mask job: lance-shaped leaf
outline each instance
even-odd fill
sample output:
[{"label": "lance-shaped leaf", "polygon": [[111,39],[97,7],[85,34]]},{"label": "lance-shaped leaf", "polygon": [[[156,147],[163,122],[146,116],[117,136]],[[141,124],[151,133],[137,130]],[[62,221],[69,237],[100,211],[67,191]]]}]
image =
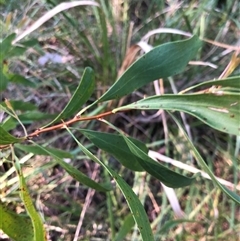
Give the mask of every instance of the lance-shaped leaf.
[{"label": "lance-shaped leaf", "polygon": [[[184,93],[190,90],[192,90],[198,88],[205,89],[205,91],[203,92],[211,92],[217,94],[221,94],[221,91],[225,91],[229,90],[233,92],[240,92],[240,76],[234,76],[225,79],[215,80],[206,81],[190,87],[185,90],[184,90],[179,93]],[[206,90],[206,88],[210,88],[209,90]]]},{"label": "lance-shaped leaf", "polygon": [[66,162],[61,159],[64,158],[71,158],[72,156],[71,154],[64,151],[52,148],[43,147],[35,143],[34,144],[36,145],[32,146],[30,145],[26,146],[20,145],[16,145],[16,147],[22,150],[36,154],[41,155],[45,155],[53,157],[58,164],[71,176],[76,180],[85,185],[96,190],[104,192],[109,191],[111,190],[111,186],[107,184],[100,184],[94,181],[84,174]]},{"label": "lance-shaped leaf", "polygon": [[34,239],[34,235],[33,228],[31,220],[29,216],[18,214],[12,211],[6,206],[2,203],[0,201],[0,230],[4,230],[2,231],[9,236],[12,240],[21,241],[33,241]]},{"label": "lance-shaped leaf", "polygon": [[121,176],[120,176],[103,162],[95,156],[79,142],[76,138],[67,127],[66,128],[78,145],[85,154],[94,161],[98,163],[105,168],[108,172],[114,179],[122,192],[127,202],[140,233],[143,241],[154,241],[153,235],[148,218],[143,206],[138,198],[131,188],[124,180]]},{"label": "lance-shaped leaf", "polygon": [[201,166],[204,171],[211,177],[211,179],[215,185],[216,185],[227,195],[233,200],[237,203],[240,204],[240,196],[236,193],[230,190],[226,187],[224,186],[218,181],[213,173],[204,160],[200,154],[197,150],[192,142],[185,131],[184,130],[182,126],[176,118],[170,113],[169,113],[174,120],[178,127],[181,131],[186,139],[188,143],[191,148],[191,151],[195,158]]},{"label": "lance-shaped leaf", "polygon": [[113,85],[105,94],[98,99],[98,102],[100,102],[113,99],[117,99],[131,93],[135,90],[150,82],[160,78],[165,78],[182,72],[188,63],[196,54],[201,44],[200,40],[195,35],[193,37],[187,40],[168,43],[156,47],[144,55],[131,65],[126,71]]},{"label": "lance-shaped leaf", "polygon": [[88,67],[84,70],[84,71],[83,75],[79,84],[77,88],[72,97],[62,112],[52,121],[45,126],[45,127],[50,125],[62,119],[68,118],[69,117],[75,114],[79,111],[83,104],[85,104],[92,94],[95,86],[94,73],[92,69]]},{"label": "lance-shaped leaf", "polygon": [[24,140],[24,138],[17,138],[8,133],[5,129],[2,129],[4,128],[0,126],[0,145],[7,145],[11,144],[18,143]]},{"label": "lance-shaped leaf", "polygon": [[[109,143],[105,142],[108,141],[113,143],[117,143],[120,139],[121,147],[119,144],[118,152],[122,147],[122,150],[118,153],[128,153],[128,160],[124,161],[129,163],[133,160],[137,161],[140,166],[147,172],[162,182],[166,185],[170,187],[177,188],[189,185],[196,179],[187,177],[175,172],[168,168],[155,161],[148,156],[145,147],[142,150],[141,147],[143,145],[139,145],[139,142],[133,141],[132,142],[132,138],[129,138],[122,134],[120,130],[111,124],[104,120],[102,121],[110,125],[114,129],[120,133],[120,135],[108,134],[94,132],[90,132],[90,136],[87,130],[86,132],[88,135],[89,139],[93,140],[93,143],[97,141],[97,145],[101,145],[105,151],[106,150],[110,151],[113,153],[115,149],[111,151],[111,147],[106,147]],[[99,144],[102,139],[105,144]],[[126,144],[122,144],[124,140]],[[83,133],[86,131],[84,129]]]},{"label": "lance-shaped leaf", "polygon": [[174,95],[153,96],[119,108],[112,110],[115,112],[126,109],[141,109],[150,110],[157,109],[173,110],[182,111],[192,115],[196,117],[208,125],[220,131],[236,135],[240,135],[240,95],[237,93],[230,93],[224,94],[224,91],[221,91],[221,94],[209,94],[211,93],[203,94]]},{"label": "lance-shaped leaf", "polygon": [[[130,169],[134,171],[144,171],[144,170],[140,164],[137,156],[133,155],[125,141],[121,135],[112,134],[93,131],[89,130],[85,130],[81,129],[80,131],[92,142],[99,148],[109,153],[115,157],[121,164]],[[146,146],[141,142],[135,139],[131,138],[130,138],[133,143],[146,153],[148,152],[148,150]]]},{"label": "lance-shaped leaf", "polygon": [[49,153],[47,152],[51,152],[53,154],[62,158],[73,158],[72,154],[66,151],[61,150],[54,148],[47,148],[49,147],[40,148],[39,146],[29,145],[27,145],[17,144],[13,146],[28,153],[32,153],[38,155],[42,155],[49,156]]},{"label": "lance-shaped leaf", "polygon": [[34,239],[32,240],[38,240],[47,241],[46,233],[45,229],[43,225],[43,221],[41,217],[35,208],[31,197],[29,193],[28,188],[26,184],[25,179],[22,173],[18,169],[19,175],[19,179],[20,195],[26,209],[31,219],[34,233]]},{"label": "lance-shaped leaf", "polygon": [[147,172],[159,180],[167,186],[174,188],[177,188],[187,186],[191,184],[191,183],[195,181],[195,178],[191,178],[187,177],[175,172],[159,163],[155,161],[151,158],[134,144],[130,139],[125,136],[123,136],[127,144],[134,155],[138,156],[141,160],[139,163]]},{"label": "lance-shaped leaf", "polygon": [[40,215],[37,211],[34,205],[26,184],[25,178],[22,171],[21,166],[17,158],[15,158],[14,167],[15,165],[16,170],[19,180],[19,190],[20,196],[24,204],[26,210],[31,220],[33,229],[34,236],[33,240],[39,240],[46,241],[47,239],[46,235],[46,231],[43,225],[43,221]]}]

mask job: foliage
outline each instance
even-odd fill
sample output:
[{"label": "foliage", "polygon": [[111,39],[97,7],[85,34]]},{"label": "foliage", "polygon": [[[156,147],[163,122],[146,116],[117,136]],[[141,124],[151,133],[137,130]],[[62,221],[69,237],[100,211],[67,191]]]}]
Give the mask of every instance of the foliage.
[{"label": "foliage", "polygon": [[[187,66],[194,59],[199,60],[204,48],[204,38],[194,30],[195,35],[189,33],[187,39],[176,39],[163,44],[157,44],[153,49],[143,39],[139,42],[145,53],[134,62],[130,62],[115,82],[108,80],[116,78],[118,66],[111,57],[109,35],[107,27],[119,25],[120,21],[117,16],[113,17],[112,6],[104,1],[86,3],[92,6],[92,14],[88,20],[81,19],[83,22],[91,20],[93,16],[99,29],[91,28],[83,30],[78,29],[78,23],[66,10],[72,9],[81,4],[76,2],[62,3],[58,5],[55,1],[47,1],[51,9],[20,35],[12,34],[4,37],[1,42],[0,91],[7,91],[17,84],[21,88],[36,92],[47,91],[47,87],[51,88],[47,98],[63,89],[72,94],[68,100],[66,94],[61,102],[57,99],[58,113],[46,113],[35,104],[14,98],[14,94],[0,104],[0,109],[4,116],[0,129],[1,164],[11,163],[13,167],[0,176],[1,189],[7,185],[6,180],[16,173],[18,193],[26,211],[26,217],[13,212],[8,205],[7,195],[1,194],[0,213],[4,220],[0,227],[12,240],[48,240],[42,217],[36,208],[36,204],[27,185],[30,175],[24,175],[26,167],[24,163],[34,157],[49,157],[51,161],[48,165],[42,163],[39,168],[60,167],[74,180],[85,186],[109,196],[115,189],[111,179],[116,183],[130,210],[119,232],[115,234],[111,211],[109,210],[112,240],[124,240],[135,224],[142,240],[147,241],[158,239],[158,234],[165,233],[180,223],[196,222],[190,219],[171,220],[158,232],[152,228],[141,197],[137,195],[120,170],[131,171],[137,181],[139,175],[144,174],[150,179],[160,181],[162,185],[172,188],[187,188],[198,184],[206,173],[218,191],[234,205],[240,205],[240,197],[236,191],[237,175],[234,171],[235,190],[230,190],[215,175],[214,171],[194,142],[188,129],[184,113],[188,114],[191,120],[198,119],[197,125],[203,130],[212,131],[227,138],[236,138],[233,169],[239,170],[237,160],[239,156],[240,116],[240,76],[234,72],[239,62],[238,53],[234,54],[228,66],[218,80],[206,79],[199,77],[197,83],[192,82],[179,92],[148,94],[150,96],[131,97],[138,91],[144,91],[152,82],[156,83],[160,78],[164,86],[174,86],[173,79],[177,76],[183,78],[186,74],[192,78],[198,75],[197,70]],[[37,40],[31,37],[28,41],[18,42],[46,22],[55,17],[59,12],[64,22],[59,27],[63,35],[67,35],[69,26],[75,30],[81,44],[87,48],[91,54],[89,58],[83,53],[85,63],[76,72],[70,64],[66,69],[56,70],[54,65],[49,64],[49,72],[53,71],[46,83],[41,81],[48,75],[43,72],[35,79],[33,75],[29,78],[12,70],[12,61],[18,60],[31,49],[39,54],[44,52]],[[180,137],[188,156],[197,162],[204,172],[191,176],[179,169],[158,162],[149,153],[149,148],[140,136],[133,136],[133,132],[126,133],[126,129],[121,127],[112,117],[118,118],[133,112],[137,117],[138,110],[147,112],[165,110],[163,117],[168,114],[168,121],[172,122],[169,133],[177,137],[172,139],[177,142]],[[68,161],[78,158],[80,152],[89,163],[95,163],[101,167],[100,180],[91,178]],[[72,79],[82,75],[78,83],[52,81],[54,72],[58,78]],[[66,46],[70,40],[56,33],[56,39]],[[101,42],[99,49],[95,47],[95,43],[88,37],[95,33],[96,40]],[[66,146],[60,142],[62,134],[71,145]],[[186,11],[183,15],[189,28],[191,28]],[[118,101],[121,97],[123,101],[114,108],[114,101]],[[103,86],[103,92],[96,91],[99,84]],[[108,197],[108,209],[111,209],[112,200]],[[119,162],[113,165],[110,161],[112,157]],[[75,52],[77,43],[69,47]],[[119,36],[115,33],[112,38],[117,41]],[[98,36],[95,32],[100,29],[102,33]],[[57,148],[51,145],[57,140]],[[84,9],[81,15],[88,16]],[[168,137],[164,144],[168,147]],[[111,83],[107,91],[106,86]],[[95,150],[102,150],[100,154]],[[83,69],[85,65],[91,66]],[[180,147],[178,142],[176,149]]]}]

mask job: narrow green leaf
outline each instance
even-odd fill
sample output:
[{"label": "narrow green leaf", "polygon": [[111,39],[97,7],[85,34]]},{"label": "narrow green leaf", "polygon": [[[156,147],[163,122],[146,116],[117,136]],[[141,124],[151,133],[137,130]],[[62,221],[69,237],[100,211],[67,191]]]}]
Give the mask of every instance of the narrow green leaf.
[{"label": "narrow green leaf", "polygon": [[21,167],[17,160],[16,161],[15,165],[19,179],[19,183],[20,195],[25,207],[27,212],[31,219],[33,228],[34,236],[34,241],[41,240],[41,241],[45,241],[47,240],[45,228],[44,228],[42,219],[41,219],[40,215],[36,210],[31,197],[28,190],[25,179],[22,172]]},{"label": "narrow green leaf", "polygon": [[12,240],[17,241],[33,241],[34,239],[34,235],[33,228],[31,220],[29,216],[18,214],[12,211],[0,201],[0,230],[1,230],[11,238]]},{"label": "narrow green leaf", "polygon": [[[63,151],[51,148],[43,147],[35,143],[34,144],[36,145],[32,146],[24,146],[24,148],[21,144],[20,149],[24,149],[30,152],[35,153],[33,154],[45,155],[53,157],[58,164],[71,176],[76,180],[85,185],[96,190],[104,192],[112,190],[109,184],[100,184],[94,181],[84,174],[66,162],[61,159],[64,158],[71,158],[72,156],[71,154]],[[15,146],[19,148],[19,145]]]},{"label": "narrow green leaf", "polygon": [[217,93],[222,93],[219,91],[226,91],[226,89],[230,89],[234,90],[238,92],[240,91],[240,76],[234,76],[225,79],[215,80],[206,81],[190,87],[185,90],[184,91],[184,92],[195,89],[201,87],[201,89],[212,88],[212,90],[210,91]]},{"label": "narrow green leaf", "polygon": [[[144,170],[140,164],[137,156],[133,155],[129,148],[124,139],[121,135],[112,134],[99,132],[88,130],[81,129],[80,131],[88,138],[99,148],[109,153],[115,157],[121,164],[130,169],[134,171],[142,171]],[[148,150],[146,146],[141,142],[135,139],[131,138],[130,138],[133,143],[146,153],[148,152]]]},{"label": "narrow green leaf", "polygon": [[135,90],[150,82],[160,78],[165,78],[182,72],[188,63],[196,54],[199,48],[201,43],[198,37],[194,36],[187,40],[168,43],[159,46],[153,49],[144,55],[129,67],[126,71],[115,83],[105,94],[98,99],[98,102],[100,102],[113,99],[117,99],[131,93]]},{"label": "narrow green leaf", "polygon": [[27,122],[28,121],[30,122],[35,121],[46,120],[52,118],[56,116],[55,114],[51,114],[45,113],[35,110],[34,110],[30,112],[26,112],[22,114],[18,115],[19,119],[23,122]]},{"label": "narrow green leaf", "polygon": [[47,152],[51,152],[53,154],[62,158],[73,158],[73,156],[69,152],[61,150],[54,148],[52,148],[44,147],[44,150],[38,146],[28,145],[17,144],[13,146],[15,147],[26,152],[35,154],[40,155],[45,155],[49,156],[49,153]]},{"label": "narrow green leaf", "polygon": [[191,151],[196,159],[199,163],[203,170],[210,176],[212,181],[228,196],[237,203],[240,204],[240,196],[236,193],[230,190],[224,186],[220,183],[218,181],[215,176],[210,169],[195,147],[191,140],[189,138],[187,134],[184,130],[182,126],[176,118],[170,113],[169,113],[174,120],[177,125],[185,137],[191,148]]},{"label": "narrow green leaf", "polygon": [[191,183],[195,181],[195,178],[191,178],[187,177],[175,172],[149,157],[146,153],[133,143],[130,138],[126,137],[120,130],[110,123],[105,120],[101,120],[110,126],[118,132],[119,132],[125,141],[128,146],[130,150],[134,155],[138,157],[139,164],[141,165],[144,170],[162,182],[167,186],[174,188],[177,188],[187,186],[191,184]]},{"label": "narrow green leaf", "polygon": [[226,94],[222,91],[221,95],[208,93],[204,94],[195,94],[175,95],[171,95],[153,96],[119,108],[112,111],[115,112],[126,109],[157,109],[173,110],[182,111],[194,116],[213,128],[214,128],[220,131],[236,135],[240,135],[240,95],[236,93]]},{"label": "narrow green leaf", "polygon": [[92,69],[88,67],[84,69],[84,71],[83,75],[79,84],[71,99],[68,103],[66,107],[64,109],[55,119],[45,126],[45,127],[50,125],[62,119],[64,119],[73,115],[77,113],[85,102],[88,100],[93,92],[95,86],[94,73]]},{"label": "narrow green leaf", "polygon": [[147,215],[140,201],[136,195],[130,187],[124,180],[121,176],[119,176],[116,172],[106,165],[99,159],[95,156],[79,142],[67,127],[66,128],[81,149],[89,158],[103,166],[114,179],[122,192],[125,198],[132,213],[134,219],[137,225],[141,235],[143,241],[154,241],[153,235]]},{"label": "narrow green leaf", "polygon": [[161,164],[155,161],[151,158],[144,152],[140,149],[128,138],[124,136],[123,136],[126,142],[133,154],[137,156],[141,159],[140,164],[147,172],[159,180],[167,186],[174,188],[177,188],[187,186],[191,184],[195,181],[195,178],[190,178],[182,175],[176,172],[175,172]]},{"label": "narrow green leaf", "polygon": [[25,139],[23,138],[17,138],[8,133],[1,125],[0,127],[0,145],[5,145],[17,143],[21,142]]}]

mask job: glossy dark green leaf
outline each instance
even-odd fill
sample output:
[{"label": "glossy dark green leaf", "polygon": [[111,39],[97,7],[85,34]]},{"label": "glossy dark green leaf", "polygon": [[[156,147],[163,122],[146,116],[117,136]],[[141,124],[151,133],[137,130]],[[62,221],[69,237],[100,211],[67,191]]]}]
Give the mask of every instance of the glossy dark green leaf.
[{"label": "glossy dark green leaf", "polygon": [[221,94],[212,94],[208,93],[200,94],[169,95],[154,96],[147,98],[141,100],[126,106],[115,109],[113,112],[120,110],[129,109],[148,109],[150,110],[157,109],[173,110],[182,111],[192,115],[196,117],[208,125],[220,131],[236,135],[240,135],[240,94],[236,93],[229,94],[224,94],[224,91],[220,91]]},{"label": "glossy dark green leaf", "polygon": [[71,99],[68,103],[67,105],[61,113],[52,121],[47,125],[45,127],[50,125],[62,119],[68,118],[75,114],[79,111],[83,104],[87,103],[86,102],[90,97],[93,92],[95,86],[94,73],[92,69],[88,67],[84,70],[84,71],[83,75],[79,84]]},{"label": "glossy dark green leaf", "polygon": [[[121,135],[112,134],[99,132],[89,130],[85,130],[81,129],[80,131],[98,147],[114,156],[121,164],[130,169],[134,171],[142,171],[144,170],[140,164],[137,156],[133,155],[129,148],[124,139]],[[140,148],[143,152],[147,153],[148,151],[147,147],[141,142],[135,139],[131,138],[130,138],[133,143]]]},{"label": "glossy dark green leaf", "polygon": [[9,133],[1,126],[0,127],[0,145],[5,145],[17,143],[22,142],[24,138],[17,138],[13,136]]},{"label": "glossy dark green leaf", "polygon": [[18,214],[12,211],[6,206],[2,203],[0,201],[0,230],[1,230],[11,238],[11,240],[18,241],[33,241],[34,239],[34,235],[33,228],[31,220],[29,217],[30,216]]},{"label": "glossy dark green leaf", "polygon": [[[20,146],[20,149],[30,152],[35,153],[33,154],[45,155],[53,157],[56,162],[71,176],[76,180],[85,185],[96,190],[104,192],[112,190],[109,184],[100,184],[94,181],[84,174],[66,162],[61,159],[64,158],[70,158],[73,156],[69,153],[65,152],[64,151],[51,148],[43,147],[35,143],[35,145],[33,146]],[[19,144],[17,147],[19,148]]]},{"label": "glossy dark green leaf", "polygon": [[174,120],[178,127],[181,131],[186,139],[188,143],[191,148],[191,151],[193,155],[198,162],[199,164],[202,168],[210,177],[214,184],[218,186],[223,192],[233,200],[240,205],[240,197],[237,193],[230,190],[226,187],[224,186],[218,181],[213,173],[200,154],[197,150],[192,142],[185,131],[184,130],[182,126],[176,118],[170,113],[169,113]]},{"label": "glossy dark green leaf", "polygon": [[125,72],[112,86],[104,95],[99,98],[98,102],[106,101],[113,99],[117,99],[131,93],[135,90],[141,87],[150,82],[160,78],[165,78],[182,72],[187,65],[190,60],[195,56],[201,44],[200,40],[195,36],[187,40],[168,43],[156,47],[147,53],[145,54],[129,67]]},{"label": "glossy dark green leaf", "polygon": [[67,129],[78,145],[81,149],[89,158],[103,166],[114,179],[122,192],[127,202],[132,214],[136,224],[137,224],[140,233],[143,241],[154,241],[153,235],[148,218],[143,206],[140,201],[139,199],[128,184],[124,181],[124,179],[120,176],[113,170],[103,162],[95,156],[79,142],[71,132]]},{"label": "glossy dark green leaf", "polygon": [[158,162],[155,161],[139,148],[128,138],[124,136],[123,136],[129,148],[134,155],[138,156],[141,160],[139,163],[147,172],[159,180],[167,186],[169,187],[176,188],[187,186],[191,184],[195,181],[195,178],[190,178],[182,175],[171,170]]}]

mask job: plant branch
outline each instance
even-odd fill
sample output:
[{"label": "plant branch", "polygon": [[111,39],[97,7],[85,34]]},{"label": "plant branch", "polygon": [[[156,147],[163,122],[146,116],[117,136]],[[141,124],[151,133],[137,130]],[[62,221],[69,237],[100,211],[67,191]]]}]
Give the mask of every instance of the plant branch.
[{"label": "plant branch", "polygon": [[[62,123],[52,126],[44,128],[40,128],[36,130],[27,136],[29,139],[35,136],[37,136],[43,133],[55,130],[63,129],[65,127],[63,126],[68,126],[81,121],[95,120],[98,119],[103,118],[110,115],[114,114],[116,114],[111,111],[108,111],[94,116],[90,116],[84,117],[76,116],[70,120],[65,122],[64,120]],[[122,110],[125,111],[127,110]]]}]

